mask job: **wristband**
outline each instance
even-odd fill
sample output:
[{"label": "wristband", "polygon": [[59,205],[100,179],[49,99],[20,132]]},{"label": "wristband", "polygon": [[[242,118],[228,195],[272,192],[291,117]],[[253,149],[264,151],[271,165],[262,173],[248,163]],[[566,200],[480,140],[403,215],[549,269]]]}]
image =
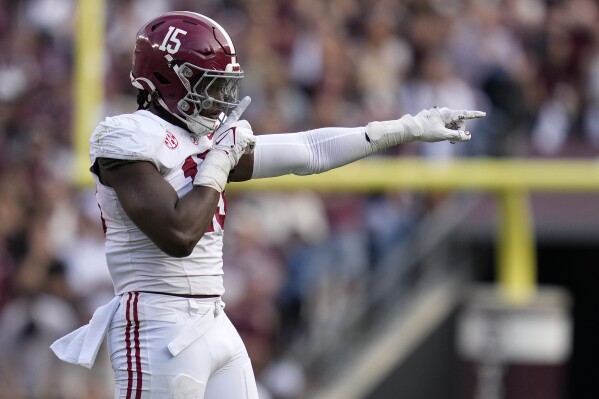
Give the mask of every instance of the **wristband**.
[{"label": "wristband", "polygon": [[413,116],[406,114],[397,120],[385,121],[377,121],[371,122],[366,125],[366,132],[370,140],[372,147],[372,153],[377,152],[399,144],[415,141],[421,136],[423,129],[419,122]]},{"label": "wristband", "polygon": [[193,185],[199,185],[211,187],[221,193],[224,191],[230,171],[232,167],[230,157],[223,150],[211,150],[206,156],[204,160],[198,167],[198,172],[194,178]]}]

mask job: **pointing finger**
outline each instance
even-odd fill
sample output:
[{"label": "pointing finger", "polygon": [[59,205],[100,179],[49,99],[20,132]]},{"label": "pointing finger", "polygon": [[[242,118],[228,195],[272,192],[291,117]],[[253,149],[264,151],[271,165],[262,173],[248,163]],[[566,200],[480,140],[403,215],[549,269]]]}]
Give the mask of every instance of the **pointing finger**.
[{"label": "pointing finger", "polygon": [[251,102],[251,98],[248,96],[243,97],[240,101],[230,114],[226,121],[226,123],[228,123],[237,122]]}]

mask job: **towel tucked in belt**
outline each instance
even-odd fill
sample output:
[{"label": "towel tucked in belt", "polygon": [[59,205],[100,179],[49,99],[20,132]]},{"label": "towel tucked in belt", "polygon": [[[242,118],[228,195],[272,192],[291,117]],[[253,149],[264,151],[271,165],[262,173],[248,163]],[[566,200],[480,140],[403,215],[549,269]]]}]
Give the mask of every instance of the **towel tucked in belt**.
[{"label": "towel tucked in belt", "polygon": [[[108,331],[112,318],[118,307],[121,297],[117,296],[108,303],[96,309],[89,323],[55,341],[50,347],[58,358],[66,362],[90,368],[92,367],[100,347]],[[214,323],[214,319],[224,309],[224,304],[219,298],[213,303],[214,309],[209,311],[193,323],[184,328],[167,346],[173,357],[177,355],[204,334]]]},{"label": "towel tucked in belt", "polygon": [[61,338],[55,341],[50,347],[57,357],[63,361],[88,368],[92,367],[94,363],[100,347],[108,331],[112,318],[118,307],[121,297],[116,295],[109,303],[98,308],[94,313],[89,323]]}]

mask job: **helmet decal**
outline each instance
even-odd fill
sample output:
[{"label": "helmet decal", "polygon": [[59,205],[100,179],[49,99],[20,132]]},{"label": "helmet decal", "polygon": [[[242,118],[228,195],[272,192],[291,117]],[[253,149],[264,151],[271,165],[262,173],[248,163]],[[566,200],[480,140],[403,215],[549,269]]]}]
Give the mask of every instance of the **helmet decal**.
[{"label": "helmet decal", "polygon": [[185,36],[188,32],[179,28],[175,28],[174,26],[170,26],[159,49],[163,51],[166,51],[171,54],[175,54],[179,49],[181,45],[181,41],[176,37],[180,34]]}]

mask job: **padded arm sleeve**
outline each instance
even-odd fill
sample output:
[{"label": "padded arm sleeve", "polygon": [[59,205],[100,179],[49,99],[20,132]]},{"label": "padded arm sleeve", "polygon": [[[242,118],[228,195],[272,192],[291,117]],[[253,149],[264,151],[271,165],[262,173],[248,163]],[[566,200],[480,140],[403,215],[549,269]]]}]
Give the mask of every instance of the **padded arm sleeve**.
[{"label": "padded arm sleeve", "polygon": [[279,176],[289,174],[306,175],[324,172],[350,163],[373,153],[374,149],[367,137],[364,126],[355,128],[325,128],[296,133],[275,134],[257,136],[257,141],[254,153],[254,165],[252,179]]}]

